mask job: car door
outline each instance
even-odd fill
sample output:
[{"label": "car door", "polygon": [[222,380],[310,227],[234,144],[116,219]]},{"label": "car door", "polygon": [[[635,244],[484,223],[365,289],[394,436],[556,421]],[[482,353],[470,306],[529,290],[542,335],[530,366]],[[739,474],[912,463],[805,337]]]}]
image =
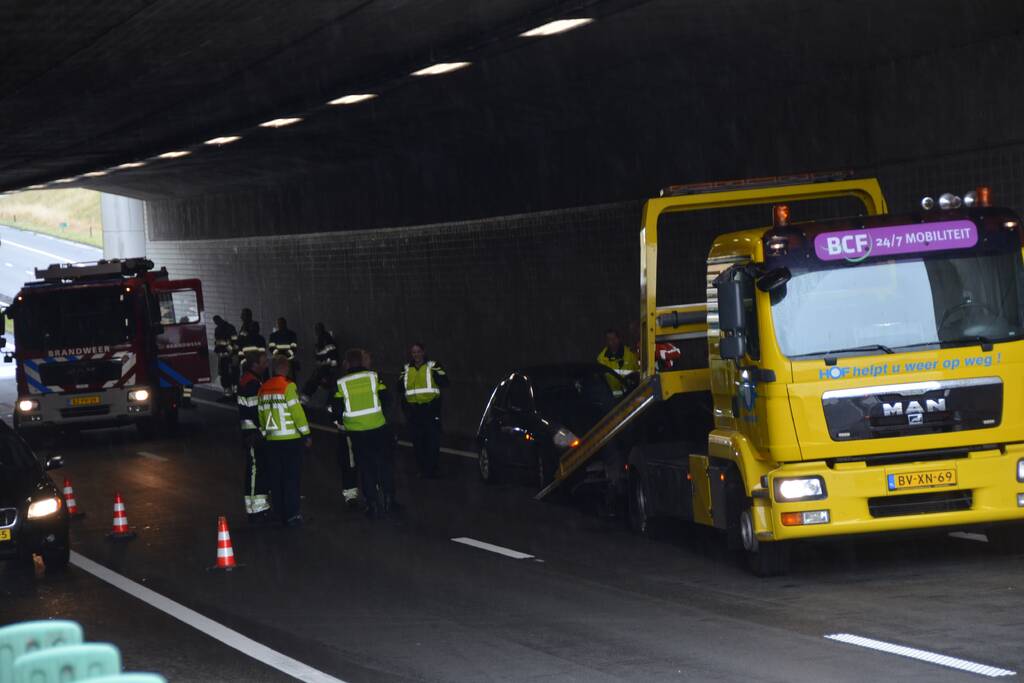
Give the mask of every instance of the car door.
[{"label": "car door", "polygon": [[533,459],[532,441],[536,439],[535,428],[535,403],[533,389],[527,377],[518,373],[512,379],[508,392],[507,409],[501,431],[506,437],[506,453],[510,463],[519,466],[530,466]]},{"label": "car door", "polygon": [[155,282],[152,288],[158,307],[162,332],[156,337],[158,374],[160,387],[187,386],[210,381],[210,365],[208,344],[203,312],[203,299],[200,281],[196,279]]}]

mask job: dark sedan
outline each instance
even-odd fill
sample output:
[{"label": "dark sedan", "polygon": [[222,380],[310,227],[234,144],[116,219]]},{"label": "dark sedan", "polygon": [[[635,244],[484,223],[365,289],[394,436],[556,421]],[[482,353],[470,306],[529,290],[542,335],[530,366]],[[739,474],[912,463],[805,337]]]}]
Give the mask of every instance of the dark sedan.
[{"label": "dark sedan", "polygon": [[41,555],[48,572],[63,570],[69,562],[69,517],[61,492],[45,472],[63,465],[60,455],[41,461],[18,435],[4,423],[0,422],[0,560],[27,559],[33,554]]},{"label": "dark sedan", "polygon": [[550,483],[561,455],[570,448],[614,406],[623,388],[622,379],[609,369],[596,363],[568,363],[527,368],[510,373],[493,391],[480,423],[477,436],[480,478],[489,483],[496,481],[502,474],[516,469],[529,472],[531,481],[541,487]]}]

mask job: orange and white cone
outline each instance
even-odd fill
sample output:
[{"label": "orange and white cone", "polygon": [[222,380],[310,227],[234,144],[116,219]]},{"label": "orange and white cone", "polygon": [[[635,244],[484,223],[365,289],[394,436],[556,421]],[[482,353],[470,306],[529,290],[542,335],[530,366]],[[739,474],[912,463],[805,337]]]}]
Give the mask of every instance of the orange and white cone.
[{"label": "orange and white cone", "polygon": [[126,508],[120,493],[115,493],[113,512],[113,522],[112,531],[107,536],[108,539],[115,540],[129,540],[136,537],[136,533],[130,530],[126,513]]},{"label": "orange and white cone", "polygon": [[63,494],[70,518],[75,519],[82,518],[86,514],[78,509],[72,485],[69,479],[65,477],[63,487]]},{"label": "orange and white cone", "polygon": [[221,515],[218,519],[217,552],[216,564],[210,570],[231,571],[237,567],[234,556],[228,525],[225,517]]}]

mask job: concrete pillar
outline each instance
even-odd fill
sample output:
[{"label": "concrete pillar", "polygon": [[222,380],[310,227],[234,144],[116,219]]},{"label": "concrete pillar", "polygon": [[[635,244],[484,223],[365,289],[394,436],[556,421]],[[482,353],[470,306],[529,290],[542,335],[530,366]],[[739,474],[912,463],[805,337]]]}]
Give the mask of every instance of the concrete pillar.
[{"label": "concrete pillar", "polygon": [[101,197],[101,216],[103,227],[104,258],[129,258],[146,256],[146,222],[145,201],[111,194],[103,193]]}]

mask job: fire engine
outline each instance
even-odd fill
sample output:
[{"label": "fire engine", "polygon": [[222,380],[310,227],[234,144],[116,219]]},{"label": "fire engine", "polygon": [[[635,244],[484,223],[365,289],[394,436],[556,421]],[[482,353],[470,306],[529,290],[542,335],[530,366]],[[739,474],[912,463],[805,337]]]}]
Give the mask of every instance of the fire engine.
[{"label": "fire engine", "polygon": [[145,437],[154,434],[160,426],[170,431],[176,426],[183,387],[211,381],[201,282],[196,279],[171,280],[165,267],[157,270],[149,259],[134,258],[83,263],[61,263],[34,270],[37,280],[24,285],[4,314],[14,322],[14,351],[8,351],[5,361],[16,360],[17,402],[14,417],[15,428],[29,436],[51,427],[82,428],[116,426],[134,423]]}]

